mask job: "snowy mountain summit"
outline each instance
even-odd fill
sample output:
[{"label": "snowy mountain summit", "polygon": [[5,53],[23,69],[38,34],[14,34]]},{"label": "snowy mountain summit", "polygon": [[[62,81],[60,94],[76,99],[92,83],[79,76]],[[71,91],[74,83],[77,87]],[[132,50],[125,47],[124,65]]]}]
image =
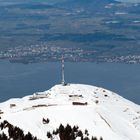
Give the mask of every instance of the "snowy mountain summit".
[{"label": "snowy mountain summit", "polygon": [[1,133],[0,140],[4,139],[13,140],[20,140],[24,139],[31,140],[31,139],[38,140],[83,140],[140,140],[140,106],[137,105],[112,92],[102,88],[87,85],[73,84],[69,84],[65,86],[60,85],[56,85],[49,90],[44,92],[34,94],[20,99],[12,99],[0,104],[0,135]]}]

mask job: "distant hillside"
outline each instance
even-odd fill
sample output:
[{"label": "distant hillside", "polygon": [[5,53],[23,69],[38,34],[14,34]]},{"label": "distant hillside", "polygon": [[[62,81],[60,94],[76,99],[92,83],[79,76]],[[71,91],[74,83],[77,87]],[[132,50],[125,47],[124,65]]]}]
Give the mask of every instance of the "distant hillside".
[{"label": "distant hillside", "polygon": [[140,0],[115,0],[118,1],[123,2],[136,3],[140,3]]},{"label": "distant hillside", "polygon": [[105,8],[103,7],[106,6],[108,4],[113,3],[117,3],[116,1],[112,0],[101,0],[103,1],[99,0],[75,0],[77,1],[73,0],[70,0],[66,1],[56,4],[60,6],[59,7],[67,8],[73,10],[75,9],[79,10],[77,9],[82,10],[97,11],[101,11],[99,10],[103,11],[101,10]]},{"label": "distant hillside", "polygon": [[[35,52],[29,55],[22,56],[23,53],[20,53],[21,49],[26,47],[28,51],[34,46],[38,46],[39,51],[43,46],[53,47],[68,48],[80,49],[86,52],[95,52],[88,56],[88,54],[82,55],[82,59],[77,59],[77,61],[83,60],[83,59],[94,60],[102,58],[105,58],[105,60],[109,57],[113,59],[123,56],[128,58],[129,55],[131,57],[135,56],[139,58],[140,52],[139,42],[140,36],[139,32],[140,30],[140,4],[130,3],[123,3],[112,0],[66,0],[50,1],[52,0],[45,1],[39,0],[35,1],[31,0],[22,1],[14,0],[13,1],[7,0],[5,1],[1,0],[0,11],[0,59],[11,59],[15,55],[14,59],[19,60],[23,59],[27,60],[31,59],[30,63],[31,62],[35,62],[36,56],[39,61],[43,61],[42,58],[49,55],[47,54]],[[11,53],[10,47],[20,51],[16,55]],[[60,51],[56,58],[60,58],[58,56],[62,55]],[[49,57],[52,58],[52,53],[48,52],[50,53]],[[71,54],[66,54],[66,56],[71,56]],[[70,57],[66,60],[71,60]],[[46,61],[53,60],[51,59]],[[27,53],[25,50],[25,54]]]}]

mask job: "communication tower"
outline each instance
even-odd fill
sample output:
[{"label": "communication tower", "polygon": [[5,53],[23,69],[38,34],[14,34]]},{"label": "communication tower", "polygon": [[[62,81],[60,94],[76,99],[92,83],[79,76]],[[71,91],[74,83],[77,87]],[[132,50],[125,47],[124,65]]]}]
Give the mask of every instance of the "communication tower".
[{"label": "communication tower", "polygon": [[61,74],[62,78],[61,84],[64,86],[66,85],[65,82],[65,70],[64,61],[64,57],[62,55],[61,66],[62,64],[61,72],[62,76]]}]

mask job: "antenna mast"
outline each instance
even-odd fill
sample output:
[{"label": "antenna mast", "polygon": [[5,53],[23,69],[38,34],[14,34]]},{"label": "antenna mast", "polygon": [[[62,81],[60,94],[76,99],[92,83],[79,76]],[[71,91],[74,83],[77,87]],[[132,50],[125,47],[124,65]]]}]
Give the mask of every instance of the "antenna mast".
[{"label": "antenna mast", "polygon": [[62,60],[61,61],[62,65],[62,69],[61,73],[62,75],[62,79],[61,83],[64,87],[65,85],[65,77],[64,73],[65,75],[64,70],[64,57],[62,55]]}]

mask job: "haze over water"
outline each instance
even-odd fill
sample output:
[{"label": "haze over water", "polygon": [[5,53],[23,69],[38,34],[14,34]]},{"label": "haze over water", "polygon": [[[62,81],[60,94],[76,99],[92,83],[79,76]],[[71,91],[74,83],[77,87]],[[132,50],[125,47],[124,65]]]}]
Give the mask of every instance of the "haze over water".
[{"label": "haze over water", "polygon": [[[75,83],[88,84],[105,88],[113,91],[130,100],[136,102],[134,103],[140,104],[140,77],[139,73],[140,69],[140,65],[121,64],[117,63],[102,63],[98,64],[94,63],[72,63],[66,62],[65,65],[65,78],[66,82],[71,83]],[[23,64],[14,64],[10,63],[7,61],[0,61],[0,102],[4,101],[8,99],[18,97],[22,97],[31,94],[35,92],[43,91],[47,90],[56,84],[59,84],[61,80],[61,65],[59,62],[45,63],[38,63],[25,65]]]}]

